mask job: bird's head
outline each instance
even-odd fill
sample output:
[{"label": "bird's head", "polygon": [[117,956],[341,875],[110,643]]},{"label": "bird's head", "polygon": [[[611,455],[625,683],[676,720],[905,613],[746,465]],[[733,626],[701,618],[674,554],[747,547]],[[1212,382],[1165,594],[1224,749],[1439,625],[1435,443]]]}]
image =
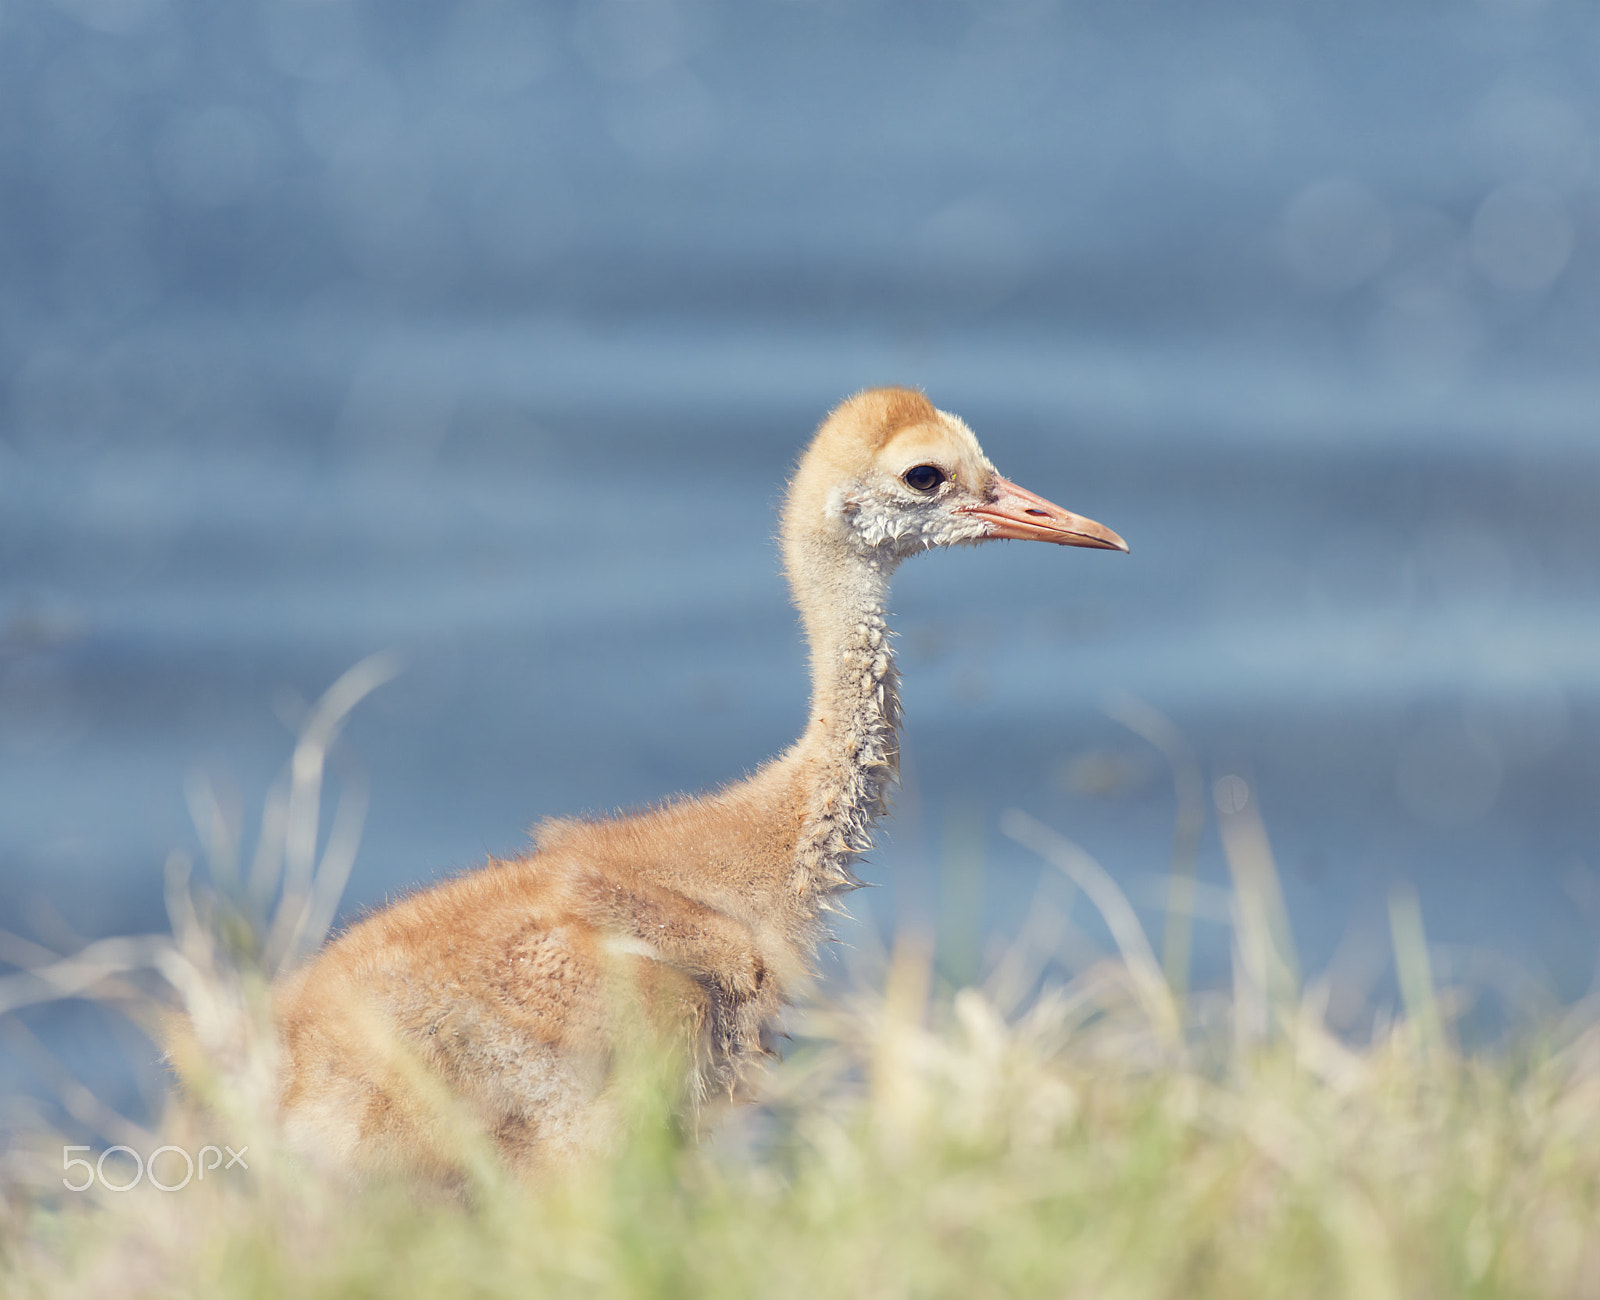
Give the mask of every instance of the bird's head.
[{"label": "bird's head", "polygon": [[807,541],[826,541],[894,561],[929,548],[1010,538],[1122,551],[1129,549],[1115,531],[1068,511],[1001,477],[961,419],[934,408],[921,393],[896,387],[862,392],[838,406],[823,424],[802,459],[790,487],[785,514],[785,539],[792,566]]}]

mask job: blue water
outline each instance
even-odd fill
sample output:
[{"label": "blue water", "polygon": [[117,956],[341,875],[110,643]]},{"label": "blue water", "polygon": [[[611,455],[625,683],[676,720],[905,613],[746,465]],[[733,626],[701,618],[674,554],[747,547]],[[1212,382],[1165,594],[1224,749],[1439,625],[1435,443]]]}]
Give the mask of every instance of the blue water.
[{"label": "blue water", "polygon": [[[45,937],[158,929],[168,852],[198,853],[183,782],[203,770],[251,816],[292,742],[284,719],[367,652],[398,648],[408,670],[362,705],[346,736],[373,794],[346,912],[517,847],[540,816],[629,805],[736,777],[790,741],[805,717],[805,659],[770,544],[783,477],[823,411],[860,385],[910,382],[970,422],[1004,474],[1123,533],[1132,557],[1013,545],[917,559],[896,586],[906,700],[905,789],[855,908],[867,928],[938,923],[954,845],[982,837],[982,931],[1014,934],[1042,870],[994,828],[1011,805],[1056,824],[1101,858],[1158,930],[1173,799],[1161,760],[1103,711],[1119,690],[1164,710],[1186,731],[1209,777],[1241,771],[1257,785],[1307,967],[1384,936],[1387,891],[1413,881],[1443,970],[1495,951],[1570,998],[1590,986],[1600,923],[1600,377],[1599,17],[1580,4],[931,4],[406,3],[6,0],[0,34],[0,927]],[[64,1058],[126,1100],[83,1018],[39,1022]],[[1201,926],[1201,972],[1221,974],[1226,933]],[[1227,879],[1211,828],[1201,875]]]}]

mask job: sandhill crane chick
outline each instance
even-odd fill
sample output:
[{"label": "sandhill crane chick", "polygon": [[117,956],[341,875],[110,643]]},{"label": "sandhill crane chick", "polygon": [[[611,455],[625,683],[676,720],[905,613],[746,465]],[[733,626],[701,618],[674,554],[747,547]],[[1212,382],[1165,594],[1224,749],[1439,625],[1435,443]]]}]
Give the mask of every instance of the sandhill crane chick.
[{"label": "sandhill crane chick", "polygon": [[408,897],[352,926],[277,990],[275,1004],[283,1052],[282,1115],[289,1138],[319,1163],[341,1170],[447,1180],[459,1174],[443,1112],[467,1116],[520,1172],[571,1157],[606,1141],[608,1080],[619,1033],[642,1024],[682,1049],[686,1103],[740,1092],[776,1015],[806,979],[837,895],[852,887],[896,769],[899,697],[886,619],[888,584],[899,562],[926,549],[1008,538],[1126,551],[1118,535],[1001,478],[966,425],[910,389],[890,388],[858,393],[823,422],[791,479],[782,518],[783,565],[809,641],[813,692],[808,723],[798,742],[748,777],[713,793],[679,797],[640,813],[599,820],[550,820],[536,829],[534,849]]}]

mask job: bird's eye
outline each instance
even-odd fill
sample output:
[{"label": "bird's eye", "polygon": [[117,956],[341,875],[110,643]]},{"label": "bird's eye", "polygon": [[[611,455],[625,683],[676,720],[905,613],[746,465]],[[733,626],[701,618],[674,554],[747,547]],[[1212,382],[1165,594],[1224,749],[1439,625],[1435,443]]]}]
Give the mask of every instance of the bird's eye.
[{"label": "bird's eye", "polygon": [[936,466],[929,464],[922,464],[907,470],[902,477],[907,485],[920,492],[931,492],[941,485],[946,479],[944,472]]}]

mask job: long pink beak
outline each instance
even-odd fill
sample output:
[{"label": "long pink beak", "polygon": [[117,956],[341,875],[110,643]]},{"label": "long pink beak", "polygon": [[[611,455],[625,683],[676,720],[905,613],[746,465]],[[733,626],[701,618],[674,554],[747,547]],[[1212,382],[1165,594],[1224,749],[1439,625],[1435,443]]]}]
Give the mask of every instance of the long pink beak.
[{"label": "long pink beak", "polygon": [[993,483],[997,495],[994,500],[981,505],[959,507],[957,512],[974,515],[984,520],[987,526],[986,538],[1033,540],[1072,546],[1129,551],[1128,545],[1117,533],[1093,520],[1075,514],[997,475]]}]

